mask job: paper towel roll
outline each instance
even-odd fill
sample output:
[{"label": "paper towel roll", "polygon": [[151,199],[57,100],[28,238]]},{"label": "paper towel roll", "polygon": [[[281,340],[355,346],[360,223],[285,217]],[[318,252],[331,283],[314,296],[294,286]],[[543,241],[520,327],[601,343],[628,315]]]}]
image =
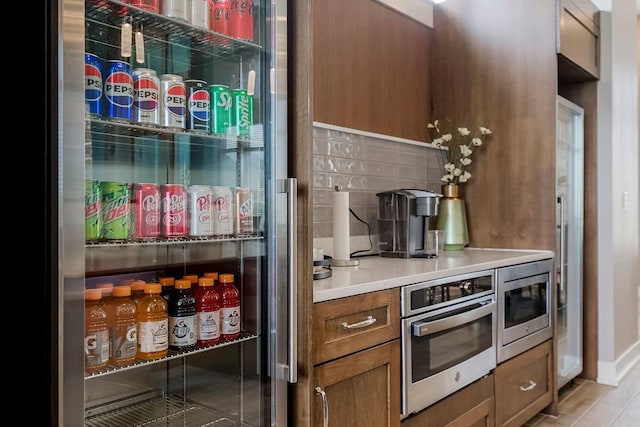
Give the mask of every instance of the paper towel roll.
[{"label": "paper towel roll", "polygon": [[334,203],[333,212],[333,258],[342,261],[350,260],[350,235],[349,218],[350,214],[349,209],[349,193],[345,191],[335,191],[333,198]]}]

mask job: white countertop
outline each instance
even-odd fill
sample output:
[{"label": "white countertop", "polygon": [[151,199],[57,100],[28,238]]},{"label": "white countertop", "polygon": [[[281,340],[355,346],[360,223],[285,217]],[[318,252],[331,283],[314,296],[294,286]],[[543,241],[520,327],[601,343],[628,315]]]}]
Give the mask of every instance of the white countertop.
[{"label": "white countertop", "polygon": [[398,287],[423,281],[506,266],[552,258],[554,255],[552,251],[538,250],[492,249],[472,248],[467,248],[463,251],[446,251],[435,259],[411,258],[391,258],[376,256],[358,258],[360,262],[359,266],[351,267],[332,267],[332,276],[325,279],[313,280],[313,303],[319,302],[376,291]]}]

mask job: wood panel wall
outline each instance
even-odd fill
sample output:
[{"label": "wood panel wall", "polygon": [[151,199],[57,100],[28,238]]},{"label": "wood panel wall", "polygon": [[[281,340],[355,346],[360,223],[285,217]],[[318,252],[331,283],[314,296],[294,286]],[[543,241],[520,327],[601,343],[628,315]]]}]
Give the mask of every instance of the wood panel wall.
[{"label": "wood panel wall", "polygon": [[315,0],[313,10],[314,19],[313,64],[313,117],[315,121],[425,142],[427,137],[426,126],[429,121],[429,60],[430,56],[429,47],[432,30],[401,14],[373,0]]},{"label": "wood panel wall", "polygon": [[555,112],[557,81],[556,34],[556,5],[554,0],[530,2],[516,2],[508,0],[450,0],[435,7],[432,47],[432,78],[433,118],[450,118],[455,124],[484,125],[492,129],[493,136],[474,157],[470,172],[473,176],[463,189],[463,196],[466,202],[471,247],[555,249]]}]

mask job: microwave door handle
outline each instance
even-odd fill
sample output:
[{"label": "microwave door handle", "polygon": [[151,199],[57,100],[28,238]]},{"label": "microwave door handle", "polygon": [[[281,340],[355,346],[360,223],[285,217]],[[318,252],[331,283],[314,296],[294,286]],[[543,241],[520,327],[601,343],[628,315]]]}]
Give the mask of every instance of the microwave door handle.
[{"label": "microwave door handle", "polygon": [[412,324],[412,332],[413,336],[420,337],[451,328],[458,325],[471,322],[487,315],[495,311],[495,301],[490,303],[457,315],[433,321],[423,321]]}]

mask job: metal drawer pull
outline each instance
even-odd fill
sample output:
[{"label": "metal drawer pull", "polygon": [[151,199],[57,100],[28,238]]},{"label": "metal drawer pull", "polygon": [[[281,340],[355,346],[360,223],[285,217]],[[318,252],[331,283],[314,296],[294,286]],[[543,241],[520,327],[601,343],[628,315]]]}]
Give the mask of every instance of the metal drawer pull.
[{"label": "metal drawer pull", "polygon": [[326,394],[324,390],[320,387],[315,387],[315,390],[316,394],[321,395],[322,399],[323,409],[323,427],[328,427],[328,418],[329,420],[328,411],[328,402]]},{"label": "metal drawer pull", "polygon": [[346,329],[352,329],[361,328],[372,325],[373,324],[378,320],[372,316],[368,316],[365,320],[351,324],[344,322],[340,325]]},{"label": "metal drawer pull", "polygon": [[526,386],[520,386],[520,390],[524,392],[529,391],[535,388],[537,385],[534,381],[530,380],[529,383],[529,385],[525,387]]}]

